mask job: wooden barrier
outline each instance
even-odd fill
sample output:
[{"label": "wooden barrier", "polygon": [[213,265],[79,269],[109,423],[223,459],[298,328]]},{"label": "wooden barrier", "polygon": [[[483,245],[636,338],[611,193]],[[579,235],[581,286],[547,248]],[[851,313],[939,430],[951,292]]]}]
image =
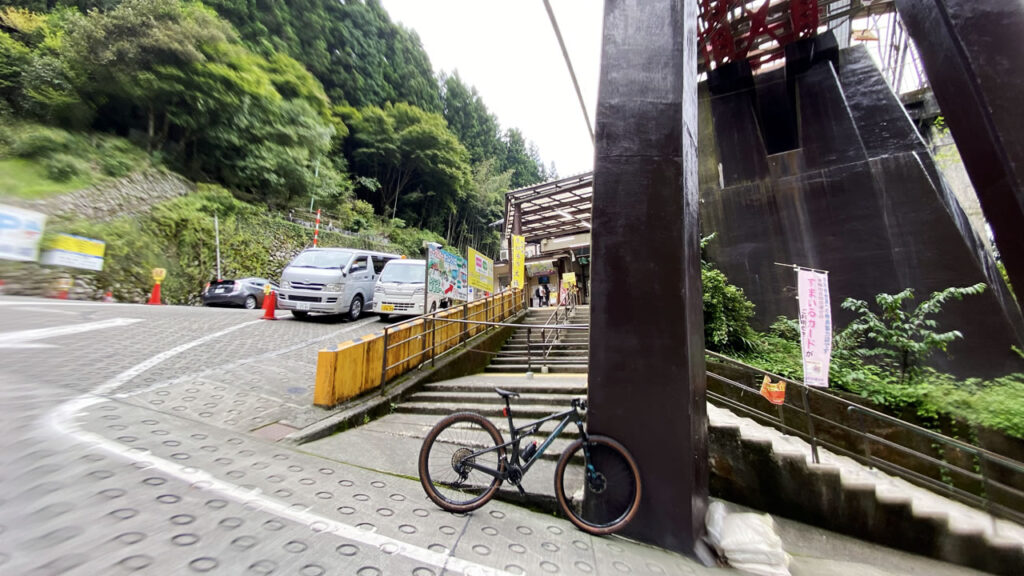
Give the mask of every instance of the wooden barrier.
[{"label": "wooden barrier", "polygon": [[339,344],[336,350],[320,350],[318,354],[314,399],[314,404],[323,407],[331,407],[379,386],[416,368],[488,329],[487,325],[443,321],[447,319],[465,320],[477,322],[503,322],[522,310],[524,303],[521,290],[509,290],[468,304],[421,317],[389,327],[384,331]]}]

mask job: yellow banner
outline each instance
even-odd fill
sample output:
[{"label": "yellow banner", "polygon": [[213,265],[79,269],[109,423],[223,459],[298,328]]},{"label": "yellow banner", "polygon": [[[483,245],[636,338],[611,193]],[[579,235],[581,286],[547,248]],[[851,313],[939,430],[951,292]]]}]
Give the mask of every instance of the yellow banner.
[{"label": "yellow banner", "polygon": [[469,271],[468,272],[468,282],[471,287],[489,294],[494,291],[493,261],[479,252],[472,248],[469,248],[467,258]]},{"label": "yellow banner", "polygon": [[562,275],[562,279],[563,283],[567,286],[571,286],[576,285],[577,282],[575,272],[568,272]]},{"label": "yellow banner", "polygon": [[51,249],[62,250],[73,253],[103,258],[105,252],[105,244],[104,242],[83,237],[66,234],[60,234],[52,238],[49,248]]},{"label": "yellow banner", "polygon": [[514,235],[511,236],[512,242],[512,252],[511,256],[512,274],[512,286],[519,289],[525,288],[525,237]]}]

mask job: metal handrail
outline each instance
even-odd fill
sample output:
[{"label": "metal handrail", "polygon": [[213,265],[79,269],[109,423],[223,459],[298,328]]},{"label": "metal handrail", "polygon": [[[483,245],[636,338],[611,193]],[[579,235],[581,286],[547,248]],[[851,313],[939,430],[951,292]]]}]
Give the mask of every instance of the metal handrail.
[{"label": "metal handrail", "polygon": [[[809,387],[801,382],[775,374],[711,351],[706,351],[707,355],[725,364],[785,382],[798,390],[802,402],[778,405],[778,416],[751,407],[708,390],[708,398],[766,422],[774,427],[808,440],[811,445],[813,462],[818,463],[817,446],[821,445],[868,465],[882,468],[911,482],[942,492],[959,501],[974,505],[980,504],[989,513],[1020,522],[1024,521],[1024,512],[993,501],[988,496],[994,488],[1024,501],[1024,491],[991,478],[985,473],[986,463],[998,466],[1017,475],[1024,474],[1024,464],[1013,459],[947,436],[855,403],[840,396]],[[829,400],[843,406],[847,413],[876,419],[887,425],[960,451],[978,461],[977,471],[940,459],[916,449],[873,434],[850,426],[813,412],[810,405],[810,397]],[[945,482],[879,457],[870,451],[873,444],[897,451],[917,461],[980,484],[982,494],[974,494],[951,482]],[[836,428],[864,443],[866,454],[860,454],[824,440],[817,435],[813,426],[814,421]],[[802,412],[807,424],[807,430],[796,429],[785,422],[783,406]],[[757,389],[708,371],[707,377],[750,393],[758,393]]]}]

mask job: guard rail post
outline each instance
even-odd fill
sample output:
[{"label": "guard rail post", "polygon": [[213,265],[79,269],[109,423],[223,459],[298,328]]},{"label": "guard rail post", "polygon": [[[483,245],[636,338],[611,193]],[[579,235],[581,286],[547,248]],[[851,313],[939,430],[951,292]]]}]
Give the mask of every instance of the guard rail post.
[{"label": "guard rail post", "polygon": [[527,327],[527,355],[528,357],[527,370],[526,374],[528,378],[532,378],[532,328]]},{"label": "guard rail post", "polygon": [[816,438],[813,420],[813,416],[811,411],[808,393],[806,386],[801,386],[802,397],[803,401],[805,415],[807,419],[807,425],[809,433],[812,453],[812,459],[814,464],[819,464],[819,458]]},{"label": "guard rail post", "polygon": [[430,354],[431,368],[435,367],[436,347],[436,312],[430,315],[431,330],[430,345]]},{"label": "guard rail post", "polygon": [[387,360],[388,356],[389,332],[389,327],[385,327],[383,337],[382,366],[380,382],[380,387],[383,388],[387,381],[386,377],[388,368],[388,364]]}]

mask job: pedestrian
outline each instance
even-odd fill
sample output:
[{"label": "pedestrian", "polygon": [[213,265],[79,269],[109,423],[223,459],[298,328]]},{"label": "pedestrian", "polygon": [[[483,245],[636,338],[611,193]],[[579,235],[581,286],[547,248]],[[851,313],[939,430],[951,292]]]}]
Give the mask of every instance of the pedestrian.
[{"label": "pedestrian", "polygon": [[547,306],[550,305],[550,295],[551,291],[548,284],[543,284],[543,306]]}]

